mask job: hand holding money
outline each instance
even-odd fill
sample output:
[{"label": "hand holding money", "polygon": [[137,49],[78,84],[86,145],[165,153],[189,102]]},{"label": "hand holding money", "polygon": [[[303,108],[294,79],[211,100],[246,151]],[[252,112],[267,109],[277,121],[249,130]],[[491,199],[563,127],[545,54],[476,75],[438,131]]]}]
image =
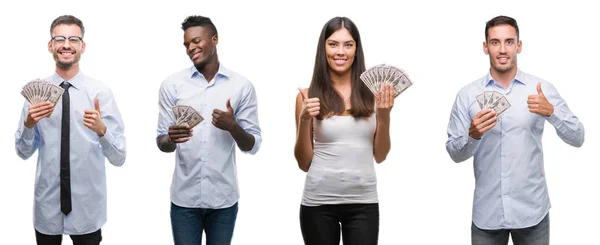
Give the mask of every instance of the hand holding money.
[{"label": "hand holding money", "polygon": [[305,121],[310,119],[320,114],[320,102],[319,98],[308,98],[308,89],[302,89],[298,88],[302,97],[303,103],[303,107],[300,116],[301,119]]},{"label": "hand holding money", "polygon": [[51,102],[48,101],[37,104],[35,104],[31,105],[28,109],[28,113],[26,118],[24,121],[24,125],[28,128],[33,128],[42,118],[49,117],[52,113],[54,109],[54,105]]},{"label": "hand holding money", "polygon": [[472,118],[471,125],[469,129],[469,137],[476,139],[481,139],[482,135],[495,126],[498,120],[497,119],[496,112],[492,109],[483,109]]},{"label": "hand holding money", "polygon": [[226,111],[222,111],[217,109],[214,109],[212,116],[213,116],[212,124],[219,129],[231,132],[237,125],[237,123],[234,118],[234,113],[233,108],[232,108],[230,103],[230,99],[227,99],[226,104]]},{"label": "hand holding money", "polygon": [[537,83],[537,95],[530,95],[527,100],[528,106],[530,112],[538,114],[542,116],[548,117],[552,115],[554,111],[554,107],[547,99],[543,93],[541,89],[541,83]]},{"label": "hand holding money", "polygon": [[412,86],[412,82],[404,70],[398,68],[390,65],[381,64],[372,67],[363,72],[360,76],[360,78],[364,84],[368,87],[371,92],[376,96],[382,91],[383,85],[387,84],[392,86],[394,93],[394,98],[398,96],[402,93],[407,89]]},{"label": "hand holding money", "polygon": [[496,91],[485,91],[476,97],[476,100],[481,110],[491,109],[495,112],[498,122],[501,120],[500,117],[511,105],[508,100],[503,94]]},{"label": "hand holding money", "polygon": [[189,140],[192,136],[193,131],[191,127],[187,124],[179,125],[176,124],[169,127],[168,133],[169,137],[169,140],[174,143],[183,143]]},{"label": "hand holding money", "polygon": [[389,116],[390,113],[394,103],[395,93],[393,89],[393,86],[389,84],[384,84],[381,91],[375,96],[376,102],[376,114],[379,116]]},{"label": "hand holding money", "polygon": [[102,120],[100,108],[99,103],[99,99],[96,98],[94,102],[95,107],[94,110],[85,110],[84,113],[84,125],[96,133],[101,137],[105,134],[106,130],[106,126]]}]

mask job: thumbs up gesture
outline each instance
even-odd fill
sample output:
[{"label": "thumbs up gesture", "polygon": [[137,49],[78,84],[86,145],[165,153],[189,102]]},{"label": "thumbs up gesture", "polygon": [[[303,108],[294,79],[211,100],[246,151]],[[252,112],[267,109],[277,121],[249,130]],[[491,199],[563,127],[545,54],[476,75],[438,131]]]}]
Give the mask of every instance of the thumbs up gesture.
[{"label": "thumbs up gesture", "polygon": [[541,87],[541,83],[537,83],[537,94],[529,96],[527,101],[529,110],[530,112],[534,113],[547,117],[552,115],[554,111],[554,107],[547,99],[542,91]]},{"label": "thumbs up gesture", "polygon": [[320,102],[319,98],[308,98],[308,89],[302,89],[298,88],[302,97],[303,103],[303,107],[301,112],[300,117],[303,120],[308,120],[320,114]]},{"label": "thumbs up gesture", "polygon": [[102,120],[100,107],[99,104],[99,99],[96,98],[94,102],[95,107],[94,110],[85,110],[84,113],[84,125],[93,131],[97,133],[100,137],[104,136],[104,135],[106,131],[106,127]]},{"label": "thumbs up gesture", "polygon": [[230,103],[230,97],[226,102],[226,111],[222,111],[218,109],[214,109],[213,112],[212,116],[213,116],[212,124],[219,129],[231,132],[237,125],[237,123],[234,118],[234,111]]}]

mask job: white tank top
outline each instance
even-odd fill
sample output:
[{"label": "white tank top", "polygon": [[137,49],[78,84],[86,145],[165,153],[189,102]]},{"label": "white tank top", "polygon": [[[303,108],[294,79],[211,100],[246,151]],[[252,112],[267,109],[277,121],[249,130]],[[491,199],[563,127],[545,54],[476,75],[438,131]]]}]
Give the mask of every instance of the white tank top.
[{"label": "white tank top", "polygon": [[376,117],[374,113],[369,118],[355,118],[351,116],[335,116],[321,120],[313,119],[314,141],[314,155],[306,177],[302,201],[302,205],[309,206],[315,206],[327,204],[355,204],[374,203],[378,202],[376,173],[374,168],[373,151],[374,134],[376,129]]}]

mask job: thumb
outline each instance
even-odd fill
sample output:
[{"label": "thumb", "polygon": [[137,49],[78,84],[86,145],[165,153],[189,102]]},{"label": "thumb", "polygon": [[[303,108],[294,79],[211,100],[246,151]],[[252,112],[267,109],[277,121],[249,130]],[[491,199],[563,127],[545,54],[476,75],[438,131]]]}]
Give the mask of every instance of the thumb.
[{"label": "thumb", "polygon": [[307,99],[308,99],[308,95],[306,93],[304,89],[298,88],[298,89],[300,92],[302,96],[303,100],[303,101]]},{"label": "thumb", "polygon": [[230,103],[230,100],[232,99],[228,98],[226,103],[226,107],[228,111],[233,112],[233,109]]},{"label": "thumb", "polygon": [[541,89],[541,85],[540,81],[537,85],[537,92],[539,96],[544,96],[544,95]]},{"label": "thumb", "polygon": [[94,102],[95,108],[96,111],[100,112],[99,100],[97,97]]}]

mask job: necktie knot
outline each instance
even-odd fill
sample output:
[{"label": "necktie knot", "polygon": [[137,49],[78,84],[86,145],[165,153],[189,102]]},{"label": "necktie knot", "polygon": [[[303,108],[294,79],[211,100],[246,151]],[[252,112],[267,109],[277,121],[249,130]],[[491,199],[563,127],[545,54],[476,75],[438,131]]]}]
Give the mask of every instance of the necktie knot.
[{"label": "necktie knot", "polygon": [[69,82],[63,81],[60,85],[63,89],[68,90],[68,89],[71,85]]}]

